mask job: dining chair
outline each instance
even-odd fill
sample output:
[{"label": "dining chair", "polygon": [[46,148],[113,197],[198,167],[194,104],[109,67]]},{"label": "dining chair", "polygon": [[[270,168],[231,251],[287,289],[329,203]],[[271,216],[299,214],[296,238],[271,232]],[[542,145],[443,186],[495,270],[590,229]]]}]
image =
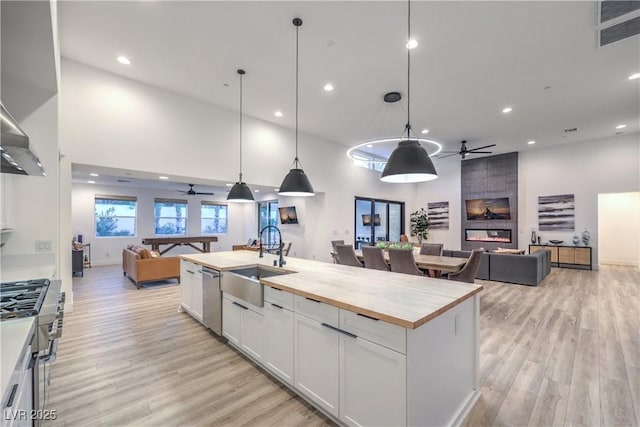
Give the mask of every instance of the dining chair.
[{"label": "dining chair", "polygon": [[461,270],[457,272],[448,274],[448,279],[451,280],[470,283],[474,283],[484,252],[483,248],[473,250],[466,263]]},{"label": "dining chair", "polygon": [[443,244],[439,243],[423,243],[421,246],[420,251],[420,255],[429,255],[442,256],[443,248]]},{"label": "dining chair", "polygon": [[358,259],[355,253],[355,251],[352,245],[337,244],[336,246],[338,258],[337,259],[338,263],[344,265],[348,265],[356,267],[363,267],[363,265]]},{"label": "dining chair", "polygon": [[362,252],[364,259],[364,264],[365,268],[387,271],[391,270],[385,260],[383,251],[381,248],[370,246],[362,246]]},{"label": "dining chair", "polygon": [[422,271],[416,265],[412,250],[398,249],[389,249],[389,256],[391,268],[391,272],[395,272],[409,274],[422,276],[424,275]]},{"label": "dining chair", "polygon": [[401,234],[400,237],[400,242],[409,242],[408,236],[405,234]]},{"label": "dining chair", "polygon": [[289,242],[285,244],[287,245],[283,245],[283,256],[289,256],[289,254],[292,244],[292,242]]},{"label": "dining chair", "polygon": [[331,241],[332,247],[334,252],[337,252],[336,246],[339,245],[344,245],[345,243],[345,241],[343,240],[333,240]]}]

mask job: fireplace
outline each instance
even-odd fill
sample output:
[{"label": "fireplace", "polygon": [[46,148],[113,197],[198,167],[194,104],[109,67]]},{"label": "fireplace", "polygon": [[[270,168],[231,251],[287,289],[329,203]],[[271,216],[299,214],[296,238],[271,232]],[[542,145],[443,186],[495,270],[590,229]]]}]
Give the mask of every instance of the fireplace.
[{"label": "fireplace", "polygon": [[465,229],[465,241],[482,242],[512,243],[511,231],[510,229]]}]

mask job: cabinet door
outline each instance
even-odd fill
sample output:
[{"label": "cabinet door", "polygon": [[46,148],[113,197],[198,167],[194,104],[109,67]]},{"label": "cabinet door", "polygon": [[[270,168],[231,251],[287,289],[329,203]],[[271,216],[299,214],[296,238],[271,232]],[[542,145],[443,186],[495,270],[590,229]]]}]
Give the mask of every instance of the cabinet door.
[{"label": "cabinet door", "polygon": [[561,263],[573,264],[574,262],[574,248],[566,247],[559,247],[558,250],[558,261]]},{"label": "cabinet door", "polygon": [[241,308],[237,306],[227,298],[223,298],[222,310],[223,318],[223,336],[227,338],[231,342],[237,346],[240,346],[241,328]]},{"label": "cabinet door", "polygon": [[203,321],[203,281],[202,274],[199,266],[194,265],[194,270],[193,268],[194,273],[191,278],[191,287],[192,291],[191,304],[191,309],[193,314],[195,318],[201,322]]},{"label": "cabinet door", "polygon": [[264,343],[265,333],[264,316],[250,309],[241,307],[241,337],[240,342],[242,350],[243,350],[259,362],[262,362],[264,351]]},{"label": "cabinet door", "polygon": [[348,425],[357,426],[397,426],[406,425],[406,356],[402,354],[361,338],[354,338],[342,335],[341,340],[340,363],[341,368],[340,387],[340,419]]},{"label": "cabinet door", "polygon": [[188,310],[190,310],[192,305],[193,297],[193,288],[192,290],[193,277],[195,273],[193,266],[193,264],[183,260],[181,263],[181,279],[180,283],[181,291],[181,302],[182,306]]},{"label": "cabinet door", "polygon": [[266,343],[265,352],[265,364],[272,372],[288,384],[293,385],[293,365],[294,320],[293,312],[276,304],[265,302]]},{"label": "cabinet door", "polygon": [[574,248],[574,260],[575,264],[584,265],[591,265],[591,249],[589,248]]},{"label": "cabinet door", "polygon": [[295,388],[323,409],[338,418],[339,390],[339,355],[340,337],[339,333],[324,326],[319,322],[295,313],[294,318],[295,323],[294,364]]}]

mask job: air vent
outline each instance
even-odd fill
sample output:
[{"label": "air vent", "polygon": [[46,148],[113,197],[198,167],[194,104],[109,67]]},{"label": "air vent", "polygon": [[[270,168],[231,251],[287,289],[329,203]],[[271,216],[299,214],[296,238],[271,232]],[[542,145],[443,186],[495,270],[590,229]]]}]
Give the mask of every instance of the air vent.
[{"label": "air vent", "polygon": [[636,1],[603,1],[599,3],[599,19],[597,24],[598,38],[598,46],[602,47],[618,41],[626,39],[640,34],[640,2]]},{"label": "air vent", "polygon": [[564,131],[562,132],[567,133],[575,132],[579,129],[575,128],[567,128],[569,129],[564,129]]},{"label": "air vent", "polygon": [[132,181],[129,180],[121,179],[117,179],[117,182],[122,183],[128,183]]}]

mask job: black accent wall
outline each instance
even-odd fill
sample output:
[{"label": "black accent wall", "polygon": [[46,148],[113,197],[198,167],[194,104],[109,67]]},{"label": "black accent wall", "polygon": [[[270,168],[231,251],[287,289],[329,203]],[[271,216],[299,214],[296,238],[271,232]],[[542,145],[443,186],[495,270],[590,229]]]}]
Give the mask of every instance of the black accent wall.
[{"label": "black accent wall", "polygon": [[[462,161],[461,170],[461,248],[466,251],[482,247],[487,250],[493,250],[499,247],[506,248],[518,248],[518,152]],[[471,199],[501,198],[508,197],[510,209],[510,220],[467,220],[465,201]],[[465,241],[465,228],[482,229],[511,229],[512,243],[480,242],[473,242]]]}]

